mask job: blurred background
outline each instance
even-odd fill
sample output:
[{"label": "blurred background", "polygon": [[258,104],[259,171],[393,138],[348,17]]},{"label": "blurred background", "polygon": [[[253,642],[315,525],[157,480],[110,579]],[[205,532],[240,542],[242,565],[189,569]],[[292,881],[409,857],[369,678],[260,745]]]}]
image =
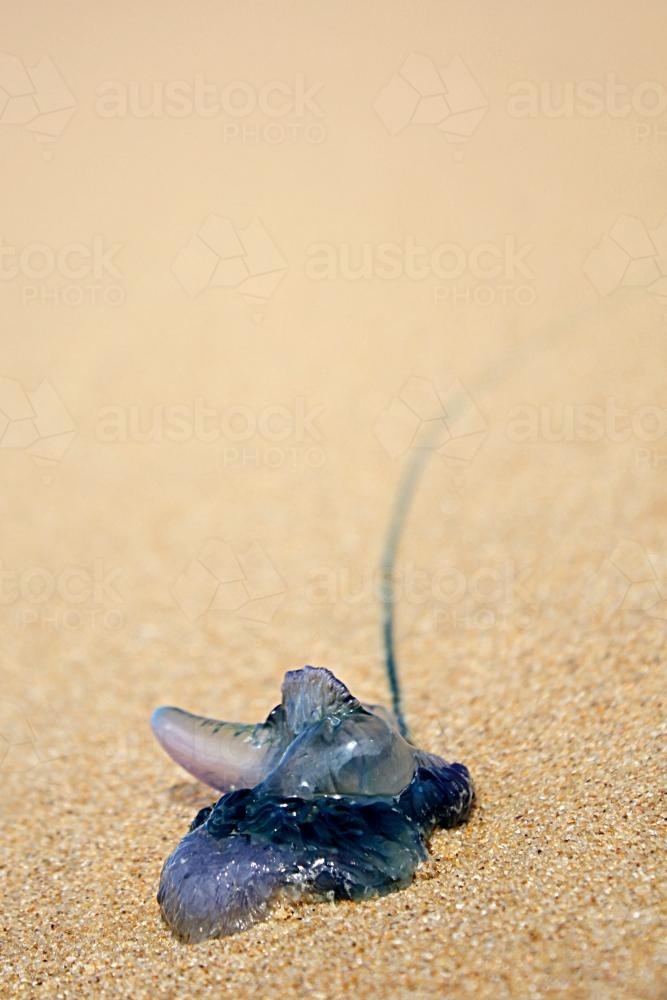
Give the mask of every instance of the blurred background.
[{"label": "blurred background", "polygon": [[[530,797],[552,787],[549,770],[599,742],[597,765],[637,777],[658,734],[667,575],[665,539],[667,278],[667,82],[662,5],[493,3],[281,3],[33,4],[7,16],[0,59],[0,154],[2,161],[0,292],[4,324],[0,380],[1,558],[0,765],[12,815],[48,810],[56,839],[37,851],[46,866],[76,850],[82,804],[95,788],[129,821],[145,794],[168,831],[159,842],[147,821],[136,854],[144,885],[123,874],[154,940],[153,971],[166,991],[165,938],[152,897],[160,861],[208,792],[166,792],[184,778],[152,744],[146,718],[156,705],[171,702],[203,714],[256,722],[276,703],[283,671],[308,662],[329,666],[363,699],[386,701],[375,574],[397,484],[411,449],[430,449],[397,562],[396,614],[407,709],[419,745],[466,760],[478,778],[483,808],[516,771],[533,774]],[[619,929],[612,981],[621,990],[633,962],[619,944],[636,901],[626,900],[604,926]],[[366,955],[368,983],[403,982],[413,957],[398,945],[384,972]],[[71,964],[87,989],[100,989],[99,939],[84,936],[86,953]],[[568,983],[576,963],[566,942],[531,972],[536,991],[552,961]],[[77,931],[90,923],[78,888],[60,890]],[[111,825],[103,871],[125,854],[128,830]],[[33,935],[36,889],[23,889],[19,934]],[[456,955],[437,981],[464,990]],[[500,961],[498,932],[481,923],[474,929]],[[49,945],[50,981],[71,983]],[[478,989],[513,989],[486,968]],[[20,874],[20,844],[9,839],[10,868]],[[298,949],[286,923],[274,947]],[[619,743],[636,740],[627,761],[613,760]],[[335,969],[323,973],[335,993]]]}]

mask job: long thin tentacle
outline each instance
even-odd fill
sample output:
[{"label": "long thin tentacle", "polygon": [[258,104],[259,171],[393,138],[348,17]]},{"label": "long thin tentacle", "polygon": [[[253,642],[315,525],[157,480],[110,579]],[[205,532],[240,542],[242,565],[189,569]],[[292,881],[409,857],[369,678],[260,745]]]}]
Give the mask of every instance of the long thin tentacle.
[{"label": "long thin tentacle", "polygon": [[[381,592],[382,614],[381,619],[385,664],[394,715],[401,734],[407,738],[409,731],[404,717],[395,648],[393,577],[396,555],[411,502],[425,464],[433,449],[435,433],[432,441],[421,442],[423,446],[410,451],[397,489],[381,562],[382,587]],[[484,377],[476,382],[478,390],[503,381],[509,372],[520,370],[537,347],[554,347],[554,324],[550,323],[537,331],[522,342],[511,347],[493,361],[485,370]],[[467,393],[460,407],[451,409],[447,416],[450,420],[458,417],[462,407],[468,405]],[[590,308],[577,313],[589,313]]]},{"label": "long thin tentacle", "polygon": [[397,550],[415,489],[429,453],[428,449],[416,449],[409,454],[395,498],[393,511],[391,516],[381,564],[382,584],[382,629],[385,663],[393,710],[399,730],[404,737],[408,737],[408,728],[403,714],[401,693],[395,649],[393,575]]}]

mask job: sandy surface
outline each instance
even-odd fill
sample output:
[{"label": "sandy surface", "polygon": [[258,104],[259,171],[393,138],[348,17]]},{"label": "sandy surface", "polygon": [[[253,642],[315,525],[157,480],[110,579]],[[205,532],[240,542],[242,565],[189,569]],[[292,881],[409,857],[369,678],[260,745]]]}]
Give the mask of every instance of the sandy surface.
[{"label": "sandy surface", "polygon": [[[4,30],[1,86],[24,98],[0,124],[3,344],[0,416],[1,524],[0,788],[2,797],[0,995],[10,997],[297,997],[556,997],[653,1000],[666,995],[664,818],[666,649],[667,293],[666,109],[665,12],[662,4],[465,5],[394,1],[384,4],[277,3],[37,4],[14,9]],[[229,719],[259,721],[277,701],[283,671],[307,663],[330,666],[363,700],[386,701],[374,579],[394,490],[418,419],[443,419],[449,438],[427,464],[399,555],[399,645],[408,714],[417,744],[470,766],[479,802],[467,826],[433,836],[431,855],[408,890],[364,904],[286,906],[242,936],[189,948],[171,939],[154,898],[162,862],[211,793],[173,766],[151,739],[147,716],[164,702]],[[248,570],[237,587],[224,587],[196,561],[210,538]],[[455,246],[418,271],[408,248]],[[143,116],[135,98],[140,82],[146,107],[153,83],[162,104]],[[423,89],[422,125],[406,122],[419,95],[405,77]],[[256,217],[278,250],[245,231]],[[524,116],[510,102],[516,89],[533,100]],[[187,105],[198,75],[213,91]],[[575,95],[583,83],[600,97],[596,106]]]}]

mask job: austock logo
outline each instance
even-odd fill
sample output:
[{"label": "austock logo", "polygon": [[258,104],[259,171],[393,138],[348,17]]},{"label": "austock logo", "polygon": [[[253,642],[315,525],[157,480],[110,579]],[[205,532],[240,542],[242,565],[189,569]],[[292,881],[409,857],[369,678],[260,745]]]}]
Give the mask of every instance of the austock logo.
[{"label": "austock logo", "polygon": [[0,774],[5,776],[11,773],[25,773],[64,757],[70,757],[80,749],[56,718],[54,713],[42,710],[29,716],[22,705],[2,698],[0,702]]},{"label": "austock logo", "polygon": [[315,98],[324,85],[323,80],[308,84],[304,73],[296,73],[291,80],[272,80],[256,86],[245,80],[234,80],[223,85],[207,82],[203,73],[195,73],[193,80],[147,81],[106,81],[97,88],[96,114],[105,119],[134,117],[141,120],[166,118],[181,119],[194,115],[206,120],[222,117],[222,139],[224,143],[233,142],[274,145],[286,142],[292,144],[302,141],[316,145],[324,142],[328,134],[322,121],[324,112]]},{"label": "austock logo", "polygon": [[48,56],[44,55],[33,68],[26,67],[18,57],[4,53],[0,55],[0,126],[24,126],[40,144],[44,144],[43,157],[48,161],[52,155],[52,147],[64,130],[76,109],[76,101]]},{"label": "austock logo", "polygon": [[462,145],[468,140],[486,112],[489,104],[459,56],[454,56],[446,67],[438,69],[430,57],[412,53],[377,96],[373,106],[378,116],[390,133],[394,136],[409,125],[432,126],[442,133],[448,142],[457,145],[454,155],[457,160],[463,159]]},{"label": "austock logo", "polygon": [[0,449],[24,449],[44,471],[43,480],[46,486],[52,481],[52,472],[77,434],[77,427],[49,381],[44,379],[35,390],[26,392],[17,380],[0,376]]},{"label": "austock logo", "polygon": [[656,620],[667,623],[667,547],[663,546],[662,552],[649,554],[639,543],[628,539],[621,539],[607,558],[605,558],[596,573],[589,578],[584,588],[583,593],[592,625],[598,626],[608,621],[613,615],[627,613],[646,615]]},{"label": "austock logo", "polygon": [[0,234],[0,281],[7,282],[20,281],[22,305],[61,306],[77,307],[83,305],[95,305],[118,306],[125,301],[125,291],[122,285],[123,275],[116,265],[114,258],[124,247],[119,243],[107,245],[103,234],[96,234],[86,243],[74,242],[55,247],[43,242],[35,242],[19,247],[5,243],[4,237]]},{"label": "austock logo", "polygon": [[259,219],[254,218],[245,229],[236,229],[228,219],[211,214],[185,247],[178,252],[171,269],[190,298],[197,296],[206,288],[234,289],[242,295],[248,304],[265,304],[275,290],[287,268],[286,262]]},{"label": "austock logo", "polygon": [[610,231],[588,255],[582,268],[598,293],[604,298],[621,287],[643,288],[655,297],[660,305],[667,307],[667,216],[658,228],[647,231],[641,221],[634,217],[621,215]]},{"label": "austock logo", "polygon": [[485,439],[488,429],[487,423],[458,378],[454,379],[445,392],[438,391],[432,382],[424,378],[413,376],[408,379],[400,392],[376,421],[373,429],[377,439],[391,458],[398,458],[411,448],[429,448],[444,458],[455,472],[461,475]]},{"label": "austock logo", "polygon": [[172,589],[172,595],[191,623],[207,612],[234,612],[247,626],[260,627],[268,624],[284,600],[286,589],[284,582],[260,545],[254,541],[246,552],[237,555],[229,544],[216,538],[209,538],[197,556],[178,578]]}]

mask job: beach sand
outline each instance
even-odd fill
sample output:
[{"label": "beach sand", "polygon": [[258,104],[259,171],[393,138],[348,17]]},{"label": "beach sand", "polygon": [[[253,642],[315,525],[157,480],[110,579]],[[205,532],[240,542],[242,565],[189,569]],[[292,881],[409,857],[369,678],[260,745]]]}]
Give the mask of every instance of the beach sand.
[{"label": "beach sand", "polygon": [[[1,997],[378,997],[658,999],[667,995],[665,855],[667,350],[665,135],[664,6],[498,4],[168,3],[36,5],[10,13],[0,87],[39,100],[31,113],[13,103],[14,126],[1,119],[4,346],[0,388],[1,544],[0,775]],[[440,422],[442,437],[424,467],[398,555],[397,640],[407,715],[417,746],[469,765],[478,801],[467,825],[433,835],[430,855],[407,890],[365,902],[277,906],[270,919],[235,937],[188,946],[173,939],[155,903],[160,869],[199,808],[216,798],[166,758],[149,731],[149,713],[162,703],[225,719],[258,722],[278,701],[283,672],[307,663],[328,666],[363,700],[387,703],[375,576],[396,489],[420,419]],[[230,585],[210,575],[211,553],[242,568]],[[510,102],[517,89],[530,98],[524,115]],[[71,119],[32,120],[72,106]],[[582,83],[601,101],[585,104]]]}]

